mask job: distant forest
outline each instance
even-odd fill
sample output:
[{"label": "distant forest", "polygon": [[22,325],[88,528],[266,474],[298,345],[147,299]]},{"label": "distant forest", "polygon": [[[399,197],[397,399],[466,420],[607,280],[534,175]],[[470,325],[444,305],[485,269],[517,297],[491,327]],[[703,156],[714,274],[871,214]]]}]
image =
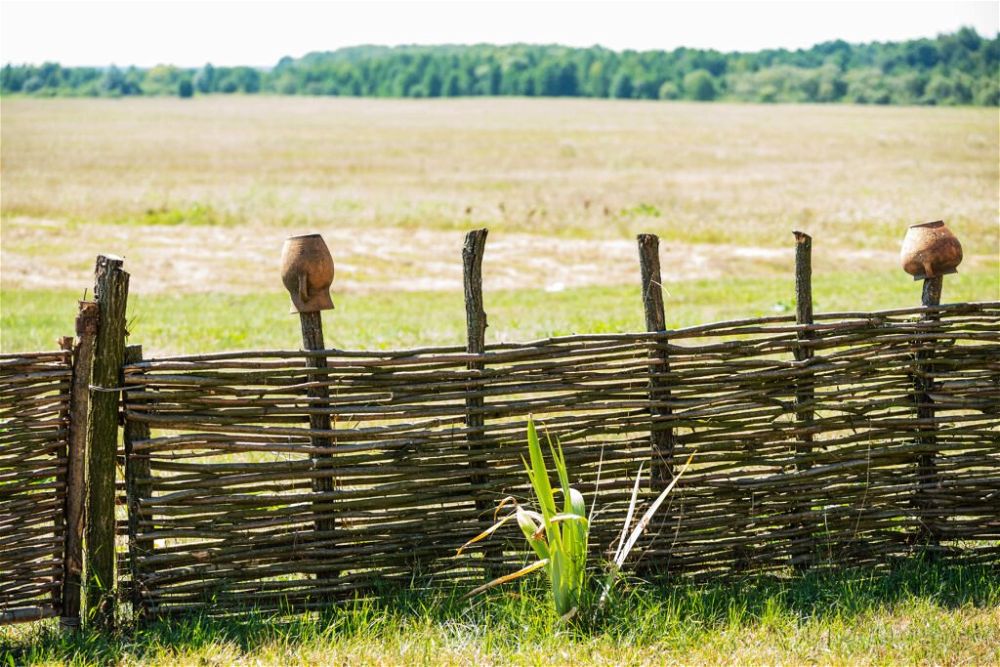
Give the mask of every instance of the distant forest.
[{"label": "distant forest", "polygon": [[1000,101],[1000,35],[984,39],[974,29],[964,28],[954,33],[903,42],[858,44],[834,41],[799,50],[776,49],[749,53],[724,53],[712,50],[681,48],[670,51],[614,51],[600,47],[574,48],[552,45],[359,46],[283,59],[270,69],[204,66],[193,70],[164,65],[147,69],[108,67],[63,67],[53,62],[40,65],[6,65],[2,71],[2,93],[10,95],[119,97],[145,95],[261,94],[417,98],[486,96],[573,97],[667,100],[905,104],[997,106]]}]

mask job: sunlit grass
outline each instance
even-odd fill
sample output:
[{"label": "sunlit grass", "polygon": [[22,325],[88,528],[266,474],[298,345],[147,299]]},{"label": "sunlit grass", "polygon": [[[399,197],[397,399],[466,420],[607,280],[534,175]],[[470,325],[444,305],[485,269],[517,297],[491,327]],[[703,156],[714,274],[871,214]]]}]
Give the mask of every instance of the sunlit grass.
[{"label": "sunlit grass", "polygon": [[[143,344],[147,354],[192,353],[238,349],[295,349],[301,344],[297,318],[290,314],[287,294],[276,291],[266,294],[241,295],[209,293],[179,295],[138,293],[130,296],[128,313],[130,342]],[[343,348],[393,349],[417,346],[466,344],[462,293],[434,291],[335,295],[336,310],[323,313],[327,345]],[[486,293],[485,303],[489,318],[487,342],[526,340],[565,334],[642,331],[644,323],[639,287],[585,287],[556,292],[540,290],[502,290]],[[710,321],[794,312],[793,283],[791,275],[785,278],[750,278],[728,281],[690,281],[665,285],[666,316],[669,328],[701,324]],[[57,337],[72,334],[76,302],[83,294],[57,290],[6,290],[0,293],[0,349],[6,352],[54,348]],[[920,285],[898,270],[880,273],[842,273],[817,276],[814,283],[816,312],[853,311],[917,306],[920,302]],[[989,264],[980,271],[947,276],[943,302],[1000,300],[997,264]]]},{"label": "sunlit grass", "polygon": [[[275,265],[284,234],[318,230],[337,240],[336,310],[323,315],[328,346],[373,349],[466,344],[461,290],[423,286],[460,280],[460,233],[477,226],[491,227],[486,263],[487,342],[523,340],[574,333],[637,331],[644,328],[633,234],[653,231],[663,238],[666,317],[670,328],[795,311],[790,255],[736,255],[734,246],[791,248],[790,229],[803,228],[816,238],[815,310],[820,313],[918,306],[921,288],[900,272],[893,256],[907,224],[943,217],[960,236],[970,259],[945,281],[944,302],[1000,300],[1000,228],[997,224],[1000,137],[995,110],[672,104],[582,100],[463,100],[417,101],[220,97],[194,100],[2,100],[3,273],[0,294],[0,351],[55,349],[57,337],[72,334],[76,303],[89,283],[95,251],[124,253],[133,278],[129,309],[130,342],[143,343],[146,355],[299,347],[299,325],[279,284]],[[380,602],[359,602],[321,617],[204,619],[123,628],[118,635],[60,636],[52,622],[0,630],[0,666],[25,663],[278,664],[701,663],[1000,664],[1000,583],[995,570],[909,564],[892,573],[817,574],[781,582],[761,577],[718,585],[637,585],[613,599],[602,618],[570,628],[559,626],[543,591],[533,587],[493,593],[469,605],[454,596],[406,594]],[[714,244],[697,257],[714,261],[711,273],[676,264],[694,243]],[[505,273],[530,276],[529,289],[494,288],[490,282]],[[537,239],[557,238],[567,249],[556,257],[538,249]],[[590,272],[582,287],[560,285],[586,262]],[[615,241],[630,244],[612,262],[602,254]],[[517,232],[521,241],[497,252]]]},{"label": "sunlit grass", "polygon": [[0,665],[5,651],[16,664],[293,664],[666,664],[913,664],[996,664],[1000,657],[1000,575],[985,567],[931,565],[910,560],[887,572],[857,571],[812,574],[784,580],[760,576],[726,583],[694,585],[687,581],[657,585],[637,583],[617,590],[599,618],[573,624],[560,623],[540,582],[525,582],[520,588],[495,590],[470,602],[458,595],[405,593],[390,599],[349,603],[325,614],[283,618],[251,614],[231,619],[190,618],[135,627],[128,625],[112,636],[84,632],[77,636],[60,634],[53,623],[0,629]]}]

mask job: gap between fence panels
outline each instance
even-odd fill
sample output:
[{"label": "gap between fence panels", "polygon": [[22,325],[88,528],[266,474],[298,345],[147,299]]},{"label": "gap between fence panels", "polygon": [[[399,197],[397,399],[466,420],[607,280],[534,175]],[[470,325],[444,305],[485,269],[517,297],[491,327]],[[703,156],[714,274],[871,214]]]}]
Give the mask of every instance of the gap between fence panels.
[{"label": "gap between fence panels", "polygon": [[[660,277],[658,238],[638,237],[640,294],[647,332],[564,336],[521,343],[489,344],[482,270],[487,231],[469,233],[464,248],[467,345],[378,352],[326,349],[319,310],[330,307],[322,273],[291,261],[289,288],[300,315],[302,348],[143,358],[140,346],[124,347],[128,276],[119,257],[98,257],[96,301],[81,303],[76,339],[63,341],[63,351],[0,355],[0,463],[15,473],[4,510],[13,517],[32,511],[32,524],[0,522],[0,554],[0,567],[14,579],[0,588],[0,624],[60,615],[67,629],[86,623],[112,625],[116,597],[124,595],[140,618],[199,611],[231,613],[248,605],[273,610],[311,609],[400,586],[470,586],[520,563],[521,554],[503,533],[470,556],[455,557],[455,548],[488,525],[500,497],[529,494],[521,463],[525,422],[531,415],[563,446],[575,484],[603,507],[592,528],[595,554],[612,547],[639,467],[653,471],[639,497],[650,501],[688,456],[696,457],[640,545],[633,566],[642,572],[702,577],[754,570],[793,570],[873,563],[917,553],[1000,563],[994,520],[1000,508],[1000,302],[940,305],[941,278],[925,284],[922,306],[875,312],[812,313],[810,236],[796,232],[795,315],[744,319],[669,330]],[[113,514],[118,497],[124,502],[124,520]],[[115,533],[128,538],[121,553]],[[119,428],[126,448],[116,450]]]}]

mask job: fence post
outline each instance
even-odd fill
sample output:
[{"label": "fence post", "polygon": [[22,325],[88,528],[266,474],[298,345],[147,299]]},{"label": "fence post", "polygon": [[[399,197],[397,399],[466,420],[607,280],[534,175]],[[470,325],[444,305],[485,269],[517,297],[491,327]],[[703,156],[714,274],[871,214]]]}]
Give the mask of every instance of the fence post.
[{"label": "fence post", "polygon": [[81,590],[81,581],[83,570],[83,543],[85,523],[87,440],[87,424],[89,409],[91,376],[94,357],[94,348],[99,322],[99,308],[96,302],[81,300],[76,320],[76,331],[77,341],[73,351],[73,364],[70,400],[65,513],[66,532],[64,546],[61,627],[68,630],[78,629],[80,624]]},{"label": "fence post", "polygon": [[102,626],[112,626],[114,622],[115,563],[115,481],[119,415],[120,378],[127,332],[125,318],[130,275],[123,270],[123,258],[107,255],[98,255],[95,272],[95,295],[99,313],[90,394],[91,407],[87,435],[88,468],[87,472],[88,486],[86,535],[87,551],[86,584],[86,609],[88,620]]},{"label": "fence post", "polygon": [[[140,591],[139,558],[153,554],[154,540],[146,538],[138,539],[139,522],[143,519],[141,501],[151,497],[151,470],[148,454],[136,455],[133,448],[137,441],[148,440],[151,434],[148,423],[126,418],[123,433],[125,453],[125,479],[128,516],[129,558],[132,589],[131,600],[134,614],[143,615],[145,606]],[[125,351],[125,364],[133,364],[143,361],[142,345],[128,345]]]},{"label": "fence post", "polygon": [[[918,350],[916,357],[917,365],[914,380],[915,398],[918,421],[917,443],[922,450],[926,447],[929,451],[918,451],[917,468],[917,490],[914,504],[919,514],[918,519],[921,525],[917,538],[922,542],[935,546],[939,544],[939,537],[931,526],[927,523],[924,513],[931,508],[932,502],[927,492],[938,483],[936,462],[937,426],[933,421],[935,417],[935,410],[932,399],[929,395],[934,386],[932,361],[934,354],[933,349]],[[943,276],[923,279],[922,294],[922,307],[934,307],[940,305],[943,283]],[[939,315],[935,313],[923,313],[921,321],[938,321]],[[925,421],[931,422],[925,425]]]},{"label": "fence post", "polygon": [[[804,232],[793,231],[796,243],[795,262],[796,324],[801,326],[813,324],[812,270],[811,263],[812,237]],[[813,446],[813,434],[810,430],[813,424],[814,412],[812,406],[815,390],[812,375],[802,375],[796,380],[795,397],[795,409],[797,424],[800,434],[795,448],[796,454],[796,471],[808,470],[811,466],[811,460],[802,457],[811,453]],[[803,549],[792,549],[792,566],[802,570],[809,565],[812,544],[808,538],[804,538]],[[815,355],[812,347],[798,344],[793,352],[797,362],[807,362]],[[815,338],[812,331],[799,328],[797,338],[800,343]],[[807,532],[808,526],[803,522],[798,526],[803,532]],[[794,507],[792,513],[797,514],[803,511],[804,507]]]},{"label": "fence post", "polygon": [[[661,278],[658,236],[651,234],[641,234],[637,236],[641,272],[642,294],[647,332],[664,332],[666,328]],[[663,418],[668,418],[672,413],[670,406],[651,407],[651,440],[652,456],[651,485],[654,491],[664,488],[673,479],[673,453],[675,441],[673,427],[656,424]],[[668,402],[671,396],[668,385],[657,376],[670,372],[669,355],[665,349],[659,348],[653,354],[654,363],[650,363],[649,398],[651,403]],[[668,342],[662,337],[659,344],[664,345]]]},{"label": "fence post", "polygon": [[[485,350],[485,332],[488,325],[483,299],[482,278],[482,262],[488,230],[480,229],[467,232],[462,250],[464,286],[464,296],[467,330],[467,353],[481,355]],[[469,386],[466,391],[466,415],[467,439],[470,452],[474,455],[483,451],[485,447],[485,420],[482,410],[485,404],[480,387]],[[480,487],[487,483],[489,477],[484,473],[475,473],[470,480],[474,487],[476,509],[481,521],[488,525],[492,523],[490,499],[484,496]],[[486,558],[486,572],[491,575],[502,557],[502,549],[495,543],[486,545],[484,554]],[[481,362],[469,362],[468,369],[475,378],[485,369]],[[486,465],[481,460],[474,465]]]},{"label": "fence post", "polygon": [[[312,455],[312,466],[314,471],[325,471],[322,475],[313,478],[312,485],[314,493],[324,494],[323,498],[312,502],[315,519],[315,529],[318,534],[318,541],[332,538],[336,523],[333,513],[333,503],[331,494],[335,487],[335,479],[325,473],[333,463],[330,451],[333,446],[333,439],[326,435],[315,435],[311,435],[311,446],[319,450]],[[303,349],[307,351],[325,350],[325,345],[322,324],[322,311],[299,312]],[[311,402],[309,407],[319,407],[323,408],[328,406],[329,388],[325,385],[311,387],[307,393],[308,397],[322,400],[315,402]],[[330,414],[310,413],[310,429],[314,431],[332,431]],[[307,356],[305,362],[307,367],[313,369],[324,369],[328,367],[326,356]],[[335,570],[317,572],[317,579],[335,579],[339,573]],[[313,375],[309,377],[309,384],[327,382],[328,376]]]},{"label": "fence post", "polygon": [[61,627],[62,625],[62,602],[66,586],[67,563],[66,558],[66,548],[69,537],[69,528],[67,520],[66,506],[69,500],[70,430],[70,422],[72,391],[72,376],[74,336],[65,336],[58,338],[58,346],[64,353],[64,359],[70,370],[70,391],[63,401],[59,416],[64,432],[64,448],[56,455],[65,461],[62,479],[64,497],[62,511],[56,513],[53,519],[53,535],[61,537],[62,555],[62,572],[56,579],[60,585],[53,588],[51,592],[53,608],[59,611]]}]

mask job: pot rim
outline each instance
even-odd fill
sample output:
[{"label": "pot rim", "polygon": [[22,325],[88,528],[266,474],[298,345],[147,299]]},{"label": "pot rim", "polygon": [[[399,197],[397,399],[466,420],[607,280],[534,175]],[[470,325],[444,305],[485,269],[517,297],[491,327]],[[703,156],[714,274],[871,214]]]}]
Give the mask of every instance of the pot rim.
[{"label": "pot rim", "polygon": [[916,224],[910,226],[911,229],[920,228],[935,228],[943,226],[945,224],[943,220],[939,220],[935,221]]},{"label": "pot rim", "polygon": [[322,238],[322,235],[318,233],[308,233],[304,234],[289,236],[285,240],[293,240],[313,238]]}]

